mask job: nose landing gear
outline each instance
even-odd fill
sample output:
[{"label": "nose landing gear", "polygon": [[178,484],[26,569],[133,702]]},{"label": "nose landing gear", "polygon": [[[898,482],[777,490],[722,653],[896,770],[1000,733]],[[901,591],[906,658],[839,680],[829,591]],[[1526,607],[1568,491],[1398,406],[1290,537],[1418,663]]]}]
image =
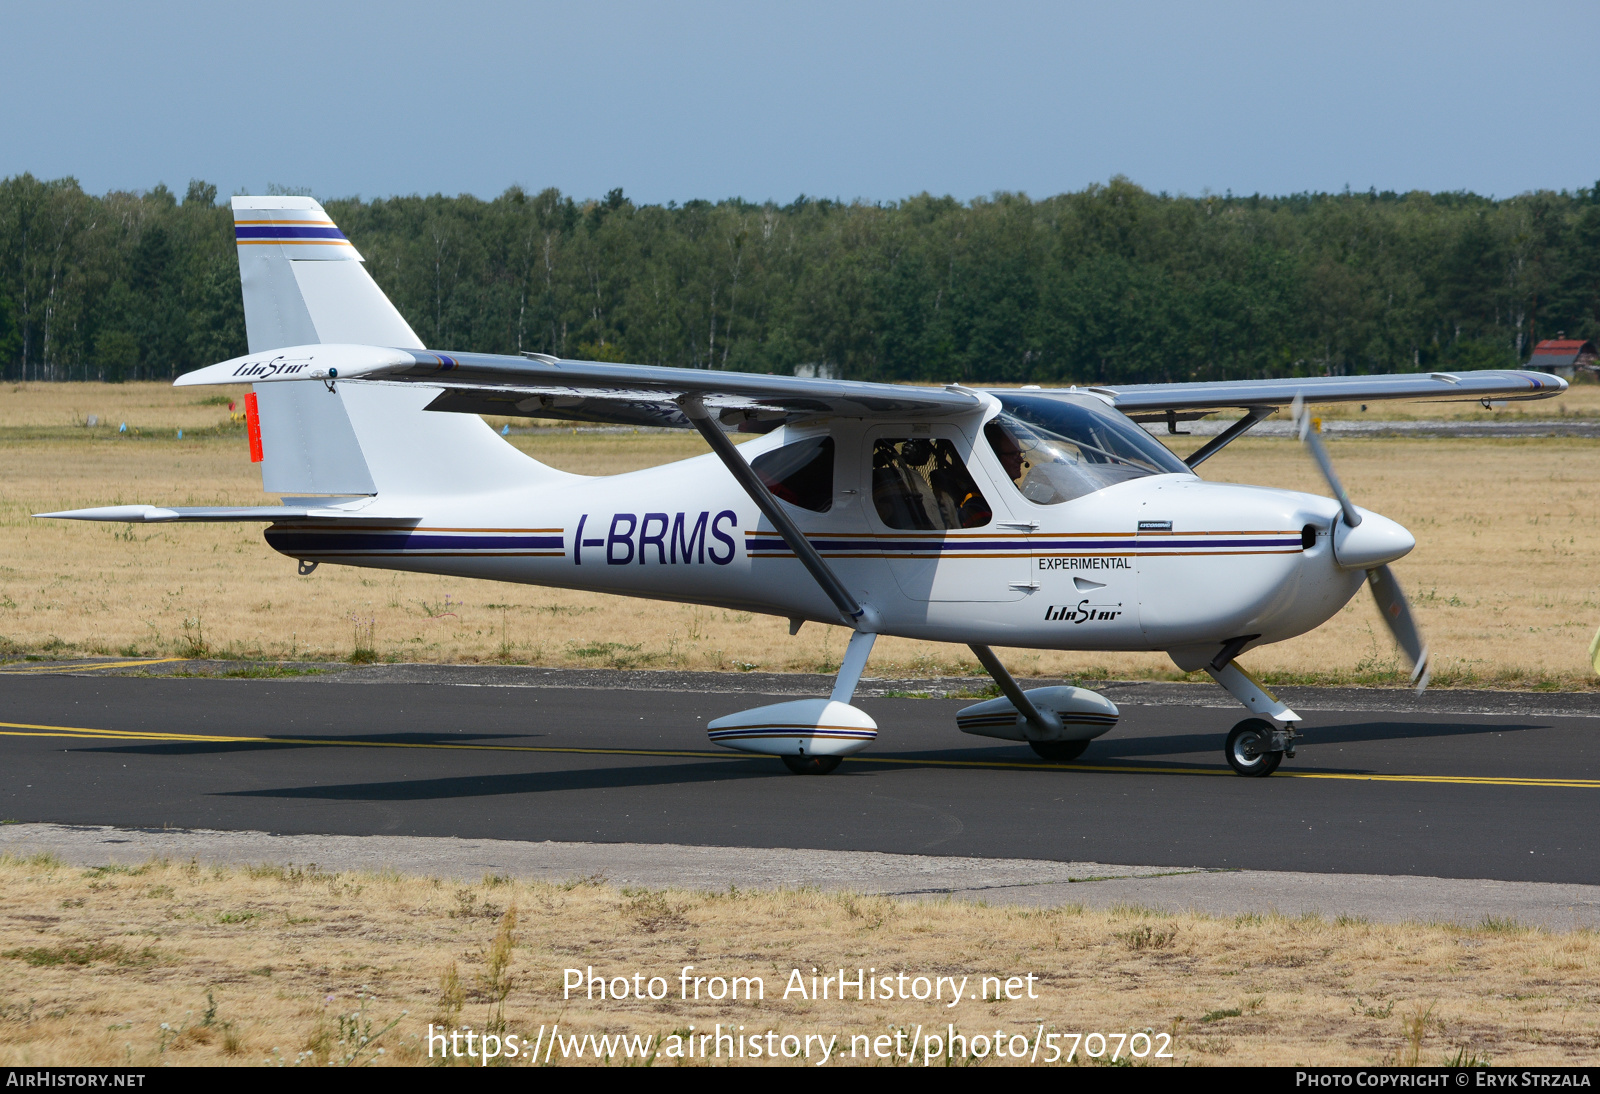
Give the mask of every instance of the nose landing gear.
[{"label": "nose landing gear", "polygon": [[1285,756],[1291,758],[1295,755],[1294,742],[1297,735],[1292,724],[1282,728],[1265,719],[1251,718],[1239,722],[1229,733],[1225,747],[1225,754],[1229,764],[1240,776],[1263,777],[1271,774]]},{"label": "nose landing gear", "polygon": [[[1271,774],[1286,756],[1293,759],[1298,734],[1295,727],[1302,719],[1265,686],[1231,659],[1219,666],[1214,662],[1200,666],[1257,717],[1248,718],[1234,726],[1228,735],[1225,748],[1226,759],[1237,774],[1249,777],[1263,777]],[[1182,669],[1190,667],[1174,653],[1174,659]],[[1234,653],[1229,643],[1223,653]]]},{"label": "nose landing gear", "polygon": [[1271,774],[1279,765],[1285,753],[1273,750],[1274,725],[1264,719],[1252,718],[1241,721],[1229,732],[1224,750],[1228,763],[1240,776],[1263,777]]}]

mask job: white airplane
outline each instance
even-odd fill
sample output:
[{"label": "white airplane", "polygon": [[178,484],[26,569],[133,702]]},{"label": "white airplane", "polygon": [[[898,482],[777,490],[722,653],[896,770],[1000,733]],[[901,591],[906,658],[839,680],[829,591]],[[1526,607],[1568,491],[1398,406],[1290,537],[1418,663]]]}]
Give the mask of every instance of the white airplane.
[{"label": "white airplane", "polygon": [[[179,377],[177,386],[247,383],[252,457],[282,504],[243,508],[108,507],[40,515],[110,522],[265,521],[267,543],[309,573],[322,562],[517,582],[724,607],[834,625],[853,630],[831,696],[748,709],[709,723],[710,740],[727,748],[779,756],[792,772],[824,774],[877,738],[876,723],[851,701],[878,634],[969,645],[1003,694],[957,714],[962,732],[1026,743],[1045,761],[1071,761],[1118,720],[1116,705],[1086,688],[1019,688],[990,647],[1086,651],[1165,651],[1182,671],[1205,670],[1251,713],[1227,735],[1226,759],[1240,775],[1266,776],[1295,751],[1301,718],[1236,662],[1245,651],[1307,632],[1334,616],[1366,581],[1421,687],[1427,684],[1427,651],[1390,565],[1415,545],[1405,528],[1350,502],[1304,413],[1303,404],[1391,399],[1510,400],[1553,397],[1568,386],[1559,377],[1521,370],[1018,390],[904,386],[427,349],[363,268],[361,256],[314,200],[275,196],[232,199],[250,353]],[[544,466],[499,438],[479,414],[698,429],[710,454],[608,478],[579,476]],[[1265,417],[1289,406],[1335,497],[1201,480],[1194,469]],[[1245,417],[1182,460],[1136,422],[1184,422],[1230,408]],[[725,430],[760,434],[736,447]]]}]

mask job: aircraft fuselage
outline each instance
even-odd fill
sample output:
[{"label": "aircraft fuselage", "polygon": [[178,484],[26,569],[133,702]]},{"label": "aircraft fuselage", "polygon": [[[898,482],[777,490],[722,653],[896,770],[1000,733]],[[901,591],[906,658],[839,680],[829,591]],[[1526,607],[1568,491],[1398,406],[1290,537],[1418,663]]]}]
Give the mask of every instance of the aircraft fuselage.
[{"label": "aircraft fuselage", "polygon": [[[1259,634],[1249,645],[1280,641],[1316,627],[1345,605],[1364,577],[1336,566],[1330,536],[1339,507],[1332,499],[1290,491],[1204,481],[1192,475],[1161,474],[1124,482],[1058,505],[1035,505],[1015,489],[981,435],[981,420],[966,423],[890,426],[841,419],[782,428],[739,447],[747,459],[825,430],[836,445],[833,495],[827,512],[788,509],[818,551],[868,610],[868,625],[879,633],[931,640],[1061,650],[1170,650]],[[602,479],[573,476],[487,495],[375,498],[361,527],[276,523],[265,534],[271,547],[296,559],[570,588],[839,622],[838,612],[725,468],[709,455]],[[994,513],[987,525],[958,531],[916,531],[886,527],[871,498],[869,453],[874,439],[915,432],[954,442]],[[378,512],[427,514],[420,522],[374,523]]]}]

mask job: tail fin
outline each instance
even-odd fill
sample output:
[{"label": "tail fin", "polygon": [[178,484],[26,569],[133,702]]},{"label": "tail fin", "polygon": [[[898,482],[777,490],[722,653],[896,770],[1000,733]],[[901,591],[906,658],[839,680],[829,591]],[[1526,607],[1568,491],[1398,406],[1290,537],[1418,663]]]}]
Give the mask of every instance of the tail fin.
[{"label": "tail fin", "polygon": [[303,196],[233,197],[232,201],[250,353],[282,347],[323,343],[347,343],[411,349],[423,348],[423,343],[363,267],[363,258],[316,201]]},{"label": "tail fin", "polygon": [[[263,449],[263,489],[288,494],[455,494],[502,488],[566,476],[524,456],[502,440],[476,415],[423,412],[437,391],[415,385],[339,384],[334,392],[318,382],[256,384]],[[250,353],[292,346],[339,343],[421,350],[424,344],[363,267],[363,258],[314,199],[290,196],[240,196],[232,200]]]}]

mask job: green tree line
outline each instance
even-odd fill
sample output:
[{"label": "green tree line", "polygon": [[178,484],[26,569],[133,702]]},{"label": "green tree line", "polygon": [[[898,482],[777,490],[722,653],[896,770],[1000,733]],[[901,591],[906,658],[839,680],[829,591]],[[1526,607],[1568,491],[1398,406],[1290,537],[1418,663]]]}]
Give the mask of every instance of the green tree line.
[{"label": "green tree line", "polygon": [[[1542,337],[1600,337],[1600,187],[1493,200],[1468,193],[1309,193],[1283,197],[1169,196],[1120,179],[1040,200],[1008,193],[966,203],[926,194],[882,204],[800,198],[786,205],[735,200],[636,205],[617,190],[596,201],[514,187],[492,200],[434,195],[322,203],[367,260],[367,267],[429,347],[780,373],[822,366],[845,378],[980,382],[1100,383],[1516,366]],[[181,199],[166,188],[90,196],[72,179],[45,181],[26,174],[0,180],[0,356],[6,380],[165,378],[246,351],[230,210],[213,186],[194,180]]]}]

